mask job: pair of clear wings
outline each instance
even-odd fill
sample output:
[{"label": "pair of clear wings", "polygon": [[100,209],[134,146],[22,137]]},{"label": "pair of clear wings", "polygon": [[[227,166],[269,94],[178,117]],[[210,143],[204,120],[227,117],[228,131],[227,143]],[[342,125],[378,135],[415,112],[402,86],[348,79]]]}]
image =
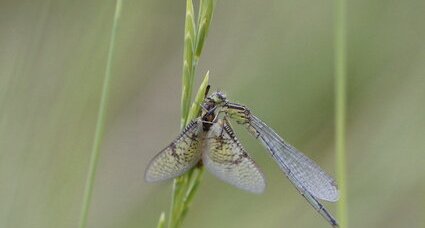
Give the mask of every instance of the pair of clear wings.
[{"label": "pair of clear wings", "polygon": [[[263,174],[255,163],[249,156],[235,136],[232,129],[225,119],[220,119],[212,125],[208,132],[204,132],[202,126],[202,120],[199,118],[192,121],[171,144],[160,152],[150,163],[145,173],[145,181],[152,182],[165,180],[180,176],[197,164],[201,159],[208,170],[222,180],[244,190],[260,194],[265,188],[265,180]],[[322,206],[315,198],[333,202],[338,200],[338,191],[334,179],[328,175],[313,161],[287,143],[277,134],[263,122],[255,116],[251,115],[246,125],[251,133],[260,140],[288,178],[310,203],[320,212]]]}]

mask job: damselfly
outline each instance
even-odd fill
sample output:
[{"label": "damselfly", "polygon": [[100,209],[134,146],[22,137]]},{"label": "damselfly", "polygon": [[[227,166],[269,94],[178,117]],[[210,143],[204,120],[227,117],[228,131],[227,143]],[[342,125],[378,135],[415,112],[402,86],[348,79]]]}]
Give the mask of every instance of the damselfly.
[{"label": "damselfly", "polygon": [[203,103],[201,116],[191,121],[175,140],[152,159],[145,172],[145,181],[152,182],[165,180],[180,176],[197,164],[201,160],[208,170],[220,179],[241,189],[255,193],[262,193],[265,188],[265,180],[261,171],[242,146],[235,136],[229,121],[231,119],[237,123],[246,126],[249,132],[262,143],[285,174],[301,194],[332,226],[337,227],[337,222],[321,203],[318,199],[334,202],[338,200],[338,191],[336,183],[332,177],[327,174],[313,161],[287,143],[271,128],[258,118],[252,114],[248,108],[242,105],[230,102],[222,92],[216,92],[206,98]]}]

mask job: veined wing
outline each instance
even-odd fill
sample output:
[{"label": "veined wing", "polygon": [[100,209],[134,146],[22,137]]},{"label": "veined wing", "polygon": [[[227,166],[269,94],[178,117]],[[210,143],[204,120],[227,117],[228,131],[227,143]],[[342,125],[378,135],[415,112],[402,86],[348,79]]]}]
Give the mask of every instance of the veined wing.
[{"label": "veined wing", "polygon": [[251,114],[248,116],[248,127],[251,133],[261,141],[284,172],[297,189],[310,204],[334,227],[339,227],[336,221],[332,216],[316,198],[334,202],[338,200],[338,191],[336,183],[333,178],[327,174],[313,161],[284,141],[277,133],[258,118]]},{"label": "veined wing", "polygon": [[200,135],[202,131],[202,123],[199,117],[188,124],[188,125],[173,142],[154,157],[150,162],[145,172],[145,180],[148,182],[155,182],[170,179],[181,175],[194,166],[200,160],[201,156],[200,146],[201,142]]},{"label": "veined wing", "polygon": [[314,196],[320,199],[333,202],[338,201],[338,189],[335,180],[324,171],[313,161],[289,144],[284,141],[277,133],[258,118],[251,114],[249,119],[250,125],[255,130],[257,135],[255,135],[266,147],[282,169],[288,176],[292,176],[295,185],[310,192]]},{"label": "veined wing", "polygon": [[249,156],[235,136],[229,124],[224,120],[219,120],[212,125],[205,139],[206,143],[205,151],[203,153],[203,163],[210,171],[220,179],[241,189],[255,193],[260,193],[264,191],[265,187],[265,181],[262,173],[254,162]]}]

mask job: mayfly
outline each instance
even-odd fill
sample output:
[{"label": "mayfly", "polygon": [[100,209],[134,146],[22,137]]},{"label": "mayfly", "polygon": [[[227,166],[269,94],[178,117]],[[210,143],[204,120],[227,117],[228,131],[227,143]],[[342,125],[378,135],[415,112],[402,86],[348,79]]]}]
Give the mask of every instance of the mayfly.
[{"label": "mayfly", "polygon": [[237,123],[246,126],[249,132],[263,144],[272,157],[295,187],[308,202],[315,209],[334,227],[338,227],[337,222],[321,203],[318,199],[334,202],[338,200],[338,191],[336,183],[332,177],[327,174],[313,161],[284,141],[277,133],[258,118],[252,114],[248,108],[242,105],[230,102],[222,92],[216,92],[206,98],[202,104],[202,111],[201,116],[191,121],[175,140],[152,159],[145,172],[145,180],[150,183],[174,178],[183,174],[201,161],[209,171],[220,179],[240,189],[255,193],[262,193],[265,188],[265,180],[261,171],[242,146],[235,136],[229,121],[231,119]]}]

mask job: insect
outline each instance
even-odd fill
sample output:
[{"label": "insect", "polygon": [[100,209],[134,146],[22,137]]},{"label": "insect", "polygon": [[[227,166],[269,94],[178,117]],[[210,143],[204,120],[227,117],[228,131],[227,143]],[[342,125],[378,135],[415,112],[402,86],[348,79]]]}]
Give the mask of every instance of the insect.
[{"label": "insect", "polygon": [[230,124],[230,119],[245,126],[251,134],[261,142],[284,173],[295,187],[314,209],[318,211],[333,227],[338,227],[338,223],[319,201],[319,199],[334,202],[338,200],[338,190],[335,180],[324,171],[314,162],[285,141],[271,128],[258,118],[252,114],[248,108],[242,105],[230,102],[223,93],[218,91],[207,97],[201,105],[202,109],[201,116],[191,121],[175,140],[152,159],[145,172],[145,180],[150,183],[174,178],[183,174],[201,161],[209,171],[220,179],[240,189],[255,193],[262,193],[265,188],[265,179],[261,171],[242,146],[236,137]]}]

